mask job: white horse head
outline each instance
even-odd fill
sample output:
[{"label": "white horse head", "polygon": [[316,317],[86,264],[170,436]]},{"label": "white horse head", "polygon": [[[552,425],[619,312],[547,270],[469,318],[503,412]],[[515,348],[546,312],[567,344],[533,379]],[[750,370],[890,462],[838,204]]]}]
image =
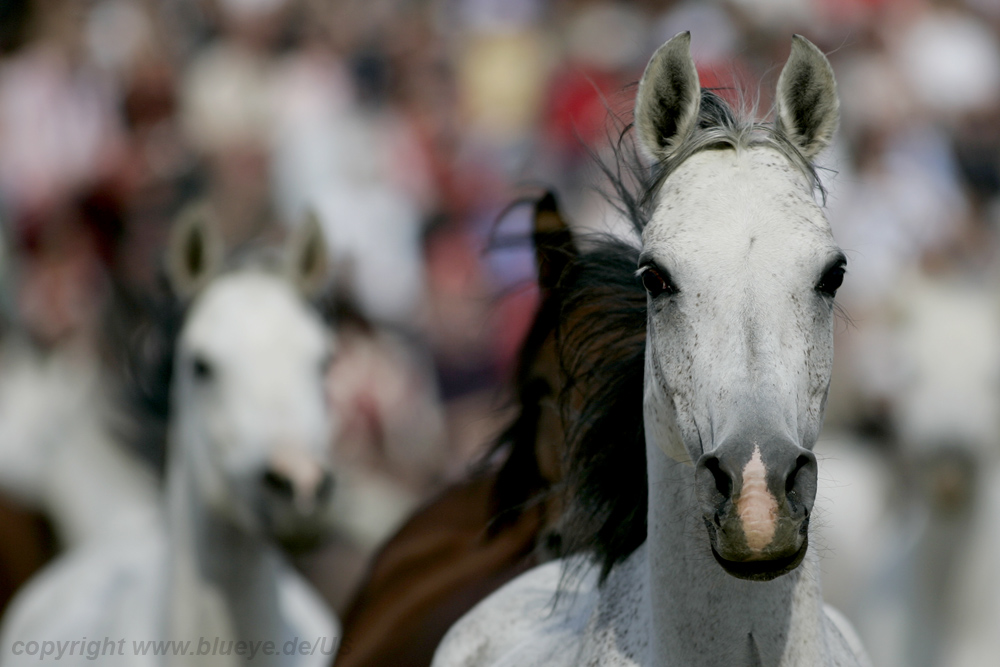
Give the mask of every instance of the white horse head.
[{"label": "white horse head", "polygon": [[695,463],[693,478],[714,556],[728,572],[742,578],[771,579],[799,565],[806,551],[808,522],[816,490],[817,466],[812,449],[820,430],[832,367],[834,295],[844,276],[845,259],[815,198],[818,183],[810,160],[827,145],[838,122],[838,103],[832,70],[823,53],[798,35],[777,86],[775,125],[728,125],[724,118],[702,128],[712,96],[703,97],[689,49],[690,36],[686,32],[668,41],[653,56],[640,83],[635,114],[640,144],[656,160],[662,178],[644,234],[638,270],[649,297],[644,407],[646,438],[675,460]]},{"label": "white horse head", "polygon": [[333,483],[330,458],[331,420],[326,401],[325,378],[333,344],[324,323],[307,301],[308,292],[321,284],[325,270],[325,249],[318,224],[310,218],[292,238],[278,267],[253,267],[220,274],[223,253],[219,232],[205,209],[195,209],[176,225],[171,241],[168,268],[174,290],[192,300],[177,345],[174,373],[171,447],[182,448],[171,464],[187,467],[179,477],[194,480],[194,491],[209,510],[250,532],[291,540],[316,530],[327,521]]},{"label": "white horse head", "polygon": [[[22,592],[3,621],[4,646],[25,637],[110,634],[192,642],[209,641],[229,647],[274,642],[275,646],[304,637],[315,638],[311,654],[263,658],[267,664],[326,665],[338,645],[338,623],[319,596],[286,561],[274,541],[310,542],[328,526],[332,485],[330,454],[331,421],[326,402],[325,377],[331,346],[327,329],[302,292],[321,284],[325,257],[317,226],[313,220],[302,226],[278,262],[249,264],[222,273],[222,244],[211,218],[203,208],[186,214],[173,230],[168,257],[169,276],[176,291],[189,302],[174,349],[168,441],[165,521],[153,520],[66,554]],[[167,656],[151,653],[141,664],[176,664]],[[78,653],[66,658],[75,665],[89,659]],[[138,654],[121,659],[135,665]]]}]

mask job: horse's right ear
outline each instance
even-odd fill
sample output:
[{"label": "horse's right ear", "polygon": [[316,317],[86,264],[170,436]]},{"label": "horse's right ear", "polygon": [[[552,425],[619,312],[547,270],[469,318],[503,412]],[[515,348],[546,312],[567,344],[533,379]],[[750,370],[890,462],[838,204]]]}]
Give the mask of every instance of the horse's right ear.
[{"label": "horse's right ear", "polygon": [[171,287],[178,296],[186,299],[191,297],[213,278],[221,268],[224,251],[222,236],[217,222],[206,203],[198,203],[190,206],[183,211],[174,224],[170,236],[167,254],[166,268]]},{"label": "horse's right ear", "polygon": [[653,161],[661,161],[669,157],[690,133],[694,129],[698,116],[701,98],[700,82],[690,51],[690,32],[683,32],[675,36],[662,45],[652,56],[639,83],[634,113],[640,146]]},{"label": "horse's right ear", "polygon": [[313,298],[321,292],[326,284],[330,269],[328,255],[328,251],[322,224],[315,210],[310,209],[303,220],[295,229],[288,240],[285,250],[285,274],[298,288],[306,298]]},{"label": "horse's right ear", "polygon": [[549,191],[534,205],[534,229],[533,236],[538,274],[539,285],[543,290],[555,287],[569,260],[577,254],[570,229],[560,210],[554,194]]},{"label": "horse's right ear", "polygon": [[776,129],[787,136],[801,151],[806,158],[813,159],[830,143],[839,121],[839,102],[833,70],[825,55],[810,41],[799,35],[794,35],[790,56],[779,77],[776,98]]}]

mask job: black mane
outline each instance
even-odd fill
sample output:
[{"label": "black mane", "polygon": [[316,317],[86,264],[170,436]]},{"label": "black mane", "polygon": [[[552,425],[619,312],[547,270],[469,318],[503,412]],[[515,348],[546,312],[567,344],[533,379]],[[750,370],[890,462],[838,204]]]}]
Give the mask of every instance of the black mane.
[{"label": "black mane", "polygon": [[592,550],[602,568],[602,578],[645,541],[647,496],[645,443],[642,412],[646,326],[646,294],[635,274],[639,253],[638,246],[610,237],[601,237],[593,249],[579,256],[567,267],[559,286],[561,309],[557,341],[558,353],[567,381],[560,398],[567,438],[566,467],[568,493],[571,499],[563,519],[561,533],[565,554]]},{"label": "black mane", "polygon": [[139,293],[120,285],[114,285],[111,313],[105,325],[107,338],[111,341],[109,362],[114,372],[121,409],[114,426],[127,446],[150,464],[161,475],[165,468],[167,433],[175,350],[186,312],[185,306],[166,286],[165,278],[158,289]]}]

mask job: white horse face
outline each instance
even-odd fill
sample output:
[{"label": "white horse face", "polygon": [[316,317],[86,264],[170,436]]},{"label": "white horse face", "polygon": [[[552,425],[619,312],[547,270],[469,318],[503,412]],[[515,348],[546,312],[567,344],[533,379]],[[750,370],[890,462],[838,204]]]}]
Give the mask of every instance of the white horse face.
[{"label": "white horse face", "polygon": [[[773,139],[701,150],[684,159],[667,177],[644,235],[639,268],[649,303],[644,401],[647,439],[676,460],[694,463],[694,479],[702,515],[716,560],[733,575],[767,580],[795,568],[806,553],[808,521],[816,491],[816,460],[811,450],[820,430],[832,366],[834,309],[833,296],[843,276],[844,258],[813,195],[813,186],[803,161]],[[651,155],[668,161],[687,138],[667,136],[664,127],[694,132],[700,94],[686,34],[669,41],[653,58],[640,85],[636,115],[640,136]],[[805,158],[813,156],[832,131],[828,114],[836,115],[836,98],[828,62],[814,46],[798,37],[778,87],[779,128]],[[675,119],[656,118],[672,110],[677,110]],[[788,122],[801,123],[790,132]]]},{"label": "white horse face", "polygon": [[[172,444],[184,448],[184,459],[199,494],[211,510],[250,531],[267,533],[284,540],[310,536],[325,526],[333,487],[330,458],[331,426],[325,381],[333,344],[326,328],[288,276],[258,270],[242,270],[208,281],[193,301],[178,341],[175,369],[172,427],[178,430]],[[192,255],[204,258],[208,235],[193,227],[200,250]]]}]

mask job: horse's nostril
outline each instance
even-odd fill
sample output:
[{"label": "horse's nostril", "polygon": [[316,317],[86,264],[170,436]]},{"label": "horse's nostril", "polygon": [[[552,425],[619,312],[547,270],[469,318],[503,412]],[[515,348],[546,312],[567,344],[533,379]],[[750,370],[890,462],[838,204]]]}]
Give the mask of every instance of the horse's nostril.
[{"label": "horse's nostril", "polygon": [[713,475],[717,491],[725,498],[731,497],[732,489],[732,481],[728,473],[722,470],[719,458],[714,456],[708,458],[704,463],[705,468]]},{"label": "horse's nostril", "polygon": [[802,469],[809,465],[810,459],[804,455],[800,455],[796,460],[795,466],[786,479],[785,489],[786,495],[791,494],[794,490],[798,475]]},{"label": "horse's nostril", "polygon": [[322,477],[316,488],[315,494],[318,502],[325,502],[331,497],[335,485],[333,475],[328,472],[324,472]]},{"label": "horse's nostril", "polygon": [[294,486],[292,480],[286,476],[273,470],[269,469],[264,472],[263,477],[264,486],[279,495],[291,499],[294,495]]}]

